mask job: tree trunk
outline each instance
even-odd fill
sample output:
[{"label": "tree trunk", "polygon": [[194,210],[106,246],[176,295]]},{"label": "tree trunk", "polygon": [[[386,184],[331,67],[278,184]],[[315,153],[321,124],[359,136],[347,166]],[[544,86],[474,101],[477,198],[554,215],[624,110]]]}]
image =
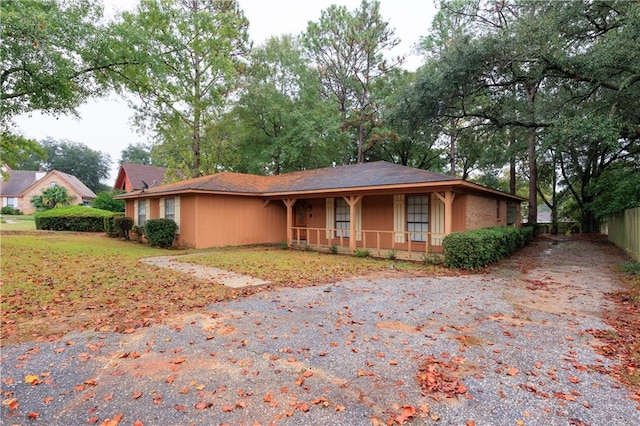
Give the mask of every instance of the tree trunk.
[{"label": "tree trunk", "polygon": [[456,172],[455,168],[456,164],[456,146],[457,140],[456,129],[456,125],[455,120],[451,120],[451,125],[450,148],[450,175],[454,177],[456,176]]},{"label": "tree trunk", "polygon": [[[537,224],[537,171],[536,148],[536,129],[532,126],[528,131],[527,140],[528,146],[529,168],[529,193],[528,224]],[[535,121],[535,98],[537,90],[537,85],[527,86],[527,99],[530,111],[530,116],[532,123]]]}]

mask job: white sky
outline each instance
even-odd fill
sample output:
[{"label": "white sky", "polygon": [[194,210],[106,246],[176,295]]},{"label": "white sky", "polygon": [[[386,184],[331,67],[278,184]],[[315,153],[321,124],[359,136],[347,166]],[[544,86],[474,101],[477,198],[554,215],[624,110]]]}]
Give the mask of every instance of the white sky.
[{"label": "white sky", "polygon": [[[54,117],[37,113],[16,117],[17,129],[25,136],[39,141],[49,137],[84,143],[92,149],[108,153],[113,163],[110,179],[106,183],[112,186],[117,173],[117,162],[123,149],[130,144],[140,142],[147,143],[149,138],[134,131],[131,124],[132,112],[124,101],[115,94],[107,98],[91,99],[78,109],[80,119],[70,116],[60,116]],[[259,45],[270,36],[282,34],[300,34],[305,30],[309,21],[318,21],[321,12],[332,4],[343,5],[352,11],[359,6],[361,0],[238,0],[250,24],[249,33],[255,45]],[[411,52],[421,36],[426,35],[436,10],[433,0],[380,0],[381,15],[395,30],[396,37],[400,38],[401,43],[392,54],[396,56],[406,56],[405,69],[414,70],[421,64],[421,58]],[[106,17],[112,16],[116,11],[133,9],[137,2],[133,0],[104,0]]]}]

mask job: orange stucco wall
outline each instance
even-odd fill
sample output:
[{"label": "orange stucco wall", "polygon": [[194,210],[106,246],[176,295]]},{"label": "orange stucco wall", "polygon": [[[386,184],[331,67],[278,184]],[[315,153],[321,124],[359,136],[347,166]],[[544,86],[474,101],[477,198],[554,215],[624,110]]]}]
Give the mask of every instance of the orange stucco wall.
[{"label": "orange stucco wall", "polygon": [[178,243],[184,246],[200,248],[216,247],[230,245],[239,245],[269,243],[278,243],[286,240],[286,210],[282,202],[271,202],[266,208],[262,199],[251,197],[196,194],[181,197],[180,214],[180,232]]},{"label": "orange stucco wall", "polygon": [[[200,194],[189,194],[180,196],[180,229],[176,244],[181,246],[198,248],[284,242],[287,238],[287,228],[286,207],[281,200],[272,200],[265,206],[264,200],[258,197]],[[376,234],[368,231],[389,231],[380,233],[380,245],[384,248],[390,248],[394,245],[397,250],[407,250],[408,243],[393,243],[394,217],[394,195],[369,195],[362,198],[362,229],[365,233],[356,246],[375,247],[378,243]],[[501,216],[499,220],[496,215],[496,199],[469,194],[457,194],[453,202],[452,221],[452,231],[457,232],[472,229],[506,224],[507,206],[506,201],[501,200]],[[296,206],[303,205],[307,230],[306,241],[311,244],[338,244],[337,238],[329,242],[326,233],[326,198],[321,198],[297,200],[292,213],[297,214]],[[159,197],[151,200],[149,218],[159,218]],[[127,200],[125,215],[133,217],[134,212],[134,200]],[[411,249],[417,251],[424,250],[424,243],[412,242]],[[348,244],[348,238],[344,238],[343,243]]]}]

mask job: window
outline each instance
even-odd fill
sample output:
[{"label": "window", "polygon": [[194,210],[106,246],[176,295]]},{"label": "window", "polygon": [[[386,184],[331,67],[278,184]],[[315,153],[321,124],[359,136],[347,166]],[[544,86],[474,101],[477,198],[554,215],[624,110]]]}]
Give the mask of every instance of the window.
[{"label": "window", "polygon": [[17,199],[14,197],[8,197],[6,202],[6,206],[13,208],[16,208],[17,206]]},{"label": "window", "polygon": [[138,205],[138,226],[143,226],[146,220],[146,200],[139,200],[137,201]]},{"label": "window", "polygon": [[414,231],[416,233],[410,233],[411,241],[422,242],[426,242],[426,232],[428,232],[429,216],[429,196],[423,195],[425,196],[407,196],[407,231],[410,232]]},{"label": "window", "polygon": [[165,217],[166,219],[170,219],[175,221],[175,200],[172,198],[169,198],[165,199]]},{"label": "window", "polygon": [[515,224],[516,220],[516,205],[513,203],[509,202],[508,204],[507,202],[507,225],[511,225]]},{"label": "window", "polygon": [[335,198],[335,219],[336,237],[340,237],[341,235],[345,237],[349,237],[350,223],[350,210],[349,206],[343,198]]},{"label": "window", "polygon": [[57,182],[53,181],[51,182],[50,183],[50,187],[55,187],[57,186]]}]

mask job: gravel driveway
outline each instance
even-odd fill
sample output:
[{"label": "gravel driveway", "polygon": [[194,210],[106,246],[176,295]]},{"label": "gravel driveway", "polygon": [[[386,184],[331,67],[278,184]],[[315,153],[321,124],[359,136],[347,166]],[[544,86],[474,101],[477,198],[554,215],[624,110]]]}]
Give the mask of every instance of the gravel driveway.
[{"label": "gravel driveway", "polygon": [[350,425],[397,423],[456,425],[638,425],[640,403],[630,398],[631,394],[605,373],[611,362],[594,351],[595,340],[586,330],[608,328],[601,317],[608,304],[603,295],[617,288],[609,266],[624,260],[619,252],[602,243],[571,241],[539,241],[515,262],[508,262],[486,274],[439,278],[399,278],[361,279],[302,289],[267,290],[229,302],[211,305],[206,314],[167,319],[163,325],[137,330],[130,334],[95,332],[69,334],[59,341],[2,347],[2,424],[80,425],[84,424],[205,425],[217,424]]}]

